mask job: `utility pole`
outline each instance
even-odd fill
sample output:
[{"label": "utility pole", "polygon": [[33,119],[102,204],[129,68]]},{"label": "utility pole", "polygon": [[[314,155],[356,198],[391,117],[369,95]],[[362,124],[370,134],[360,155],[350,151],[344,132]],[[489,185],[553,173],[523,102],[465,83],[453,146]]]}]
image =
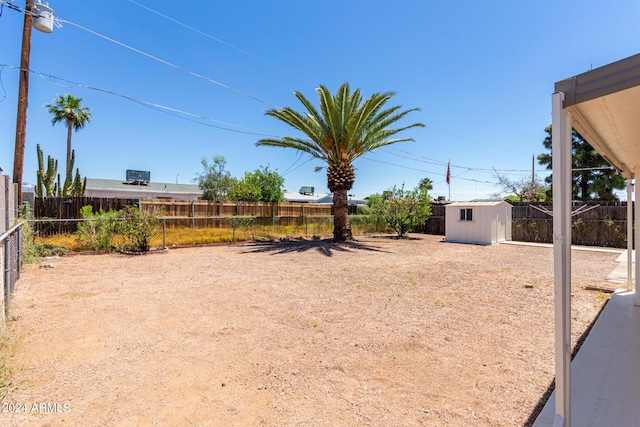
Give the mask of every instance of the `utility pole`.
[{"label": "utility pole", "polygon": [[20,206],[23,202],[22,191],[22,181],[26,135],[26,116],[28,100],[29,70],[32,26],[33,18],[34,0],[26,0],[22,42],[21,56],[19,76],[19,82],[18,103],[16,129],[16,136],[14,154],[13,177],[13,182],[17,184],[17,202]]},{"label": "utility pole", "polygon": [[534,188],[535,180],[535,154],[532,154],[532,177],[531,182],[532,188]]}]

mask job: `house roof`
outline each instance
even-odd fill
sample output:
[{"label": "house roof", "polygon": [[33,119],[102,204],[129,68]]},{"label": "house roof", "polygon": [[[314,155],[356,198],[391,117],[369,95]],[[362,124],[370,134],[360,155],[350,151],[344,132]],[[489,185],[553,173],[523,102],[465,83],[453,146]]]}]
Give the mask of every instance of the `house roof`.
[{"label": "house roof", "polygon": [[[333,204],[333,194],[329,193],[302,194],[298,192],[285,192],[284,197],[285,201],[295,203],[308,203],[329,204]],[[349,197],[349,205],[365,205],[366,201],[365,200],[352,197]]]},{"label": "house roof", "polygon": [[163,193],[201,195],[202,191],[197,185],[191,184],[180,184],[164,183],[150,182],[145,185],[134,185],[126,183],[126,181],[122,180],[99,179],[87,178],[87,190],[109,190],[126,191],[134,193]]},{"label": "house roof", "polygon": [[300,203],[321,203],[317,201],[326,195],[326,193],[303,194],[298,192],[292,192],[284,191],[284,198],[287,202]]},{"label": "house roof", "polygon": [[605,159],[629,178],[634,177],[640,168],[640,121],[637,116],[640,109],[640,53],[621,60],[555,83],[555,91],[564,93],[564,109],[570,112],[573,126]]}]

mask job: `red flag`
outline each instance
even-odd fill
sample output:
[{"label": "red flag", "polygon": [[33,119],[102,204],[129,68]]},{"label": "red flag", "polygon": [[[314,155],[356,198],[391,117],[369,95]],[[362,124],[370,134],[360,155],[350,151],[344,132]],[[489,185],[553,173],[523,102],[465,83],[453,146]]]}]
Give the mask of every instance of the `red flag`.
[{"label": "red flag", "polygon": [[450,172],[450,161],[449,161],[446,174],[446,182],[449,186],[450,182],[450,177],[451,179]]}]

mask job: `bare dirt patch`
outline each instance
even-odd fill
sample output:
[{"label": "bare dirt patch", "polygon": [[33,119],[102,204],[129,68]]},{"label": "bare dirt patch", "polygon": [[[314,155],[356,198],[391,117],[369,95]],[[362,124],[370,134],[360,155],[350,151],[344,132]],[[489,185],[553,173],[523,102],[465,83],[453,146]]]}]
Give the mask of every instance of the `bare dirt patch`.
[{"label": "bare dirt patch", "polygon": [[[27,267],[18,283],[8,332],[16,346],[11,357],[13,384],[2,405],[24,405],[25,411],[0,413],[0,424],[10,426],[144,426],[151,425],[174,426],[522,426],[553,379],[553,249],[507,245],[489,247],[443,243],[439,236],[418,236],[410,240],[360,237],[354,244],[336,244],[326,241],[301,241],[180,249],[150,256],[103,255],[66,257],[45,262],[55,268]],[[573,251],[573,318],[574,343],[606,302],[606,294],[584,290],[586,285],[607,286],[603,279],[615,266],[616,253]]]}]

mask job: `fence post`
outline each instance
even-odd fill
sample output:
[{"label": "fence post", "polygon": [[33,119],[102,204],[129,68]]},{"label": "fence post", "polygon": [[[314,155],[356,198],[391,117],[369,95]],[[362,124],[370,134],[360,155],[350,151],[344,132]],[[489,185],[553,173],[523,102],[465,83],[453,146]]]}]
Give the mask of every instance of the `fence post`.
[{"label": "fence post", "polygon": [[306,216],[305,215],[305,207],[303,203],[302,205],[302,219],[303,223],[305,226],[305,237],[309,238],[308,237],[308,220]]},{"label": "fence post", "polygon": [[634,244],[633,239],[633,185],[631,179],[627,179],[627,193],[626,212],[627,216],[626,220],[627,236],[627,260],[628,264],[627,269],[627,290],[631,292],[633,284],[633,248]]},{"label": "fence post", "polygon": [[166,218],[163,218],[163,248],[164,250],[167,246],[166,245]]},{"label": "fence post", "polygon": [[4,244],[5,242],[4,259],[4,266],[5,284],[4,289],[5,301],[5,316],[8,317],[10,313],[10,290],[11,280],[10,245],[10,238],[6,238]]},{"label": "fence post", "polygon": [[235,243],[236,224],[237,220],[236,217],[232,217],[234,218],[231,218],[232,226],[232,242]]},{"label": "fence post", "polygon": [[17,267],[16,265],[17,273],[17,279],[21,278],[20,277],[21,271],[21,264],[22,242],[22,227],[20,226],[17,230]]},{"label": "fence post", "polygon": [[192,201],[191,203],[191,207],[192,225],[192,229],[195,229],[195,212],[194,201]]}]

